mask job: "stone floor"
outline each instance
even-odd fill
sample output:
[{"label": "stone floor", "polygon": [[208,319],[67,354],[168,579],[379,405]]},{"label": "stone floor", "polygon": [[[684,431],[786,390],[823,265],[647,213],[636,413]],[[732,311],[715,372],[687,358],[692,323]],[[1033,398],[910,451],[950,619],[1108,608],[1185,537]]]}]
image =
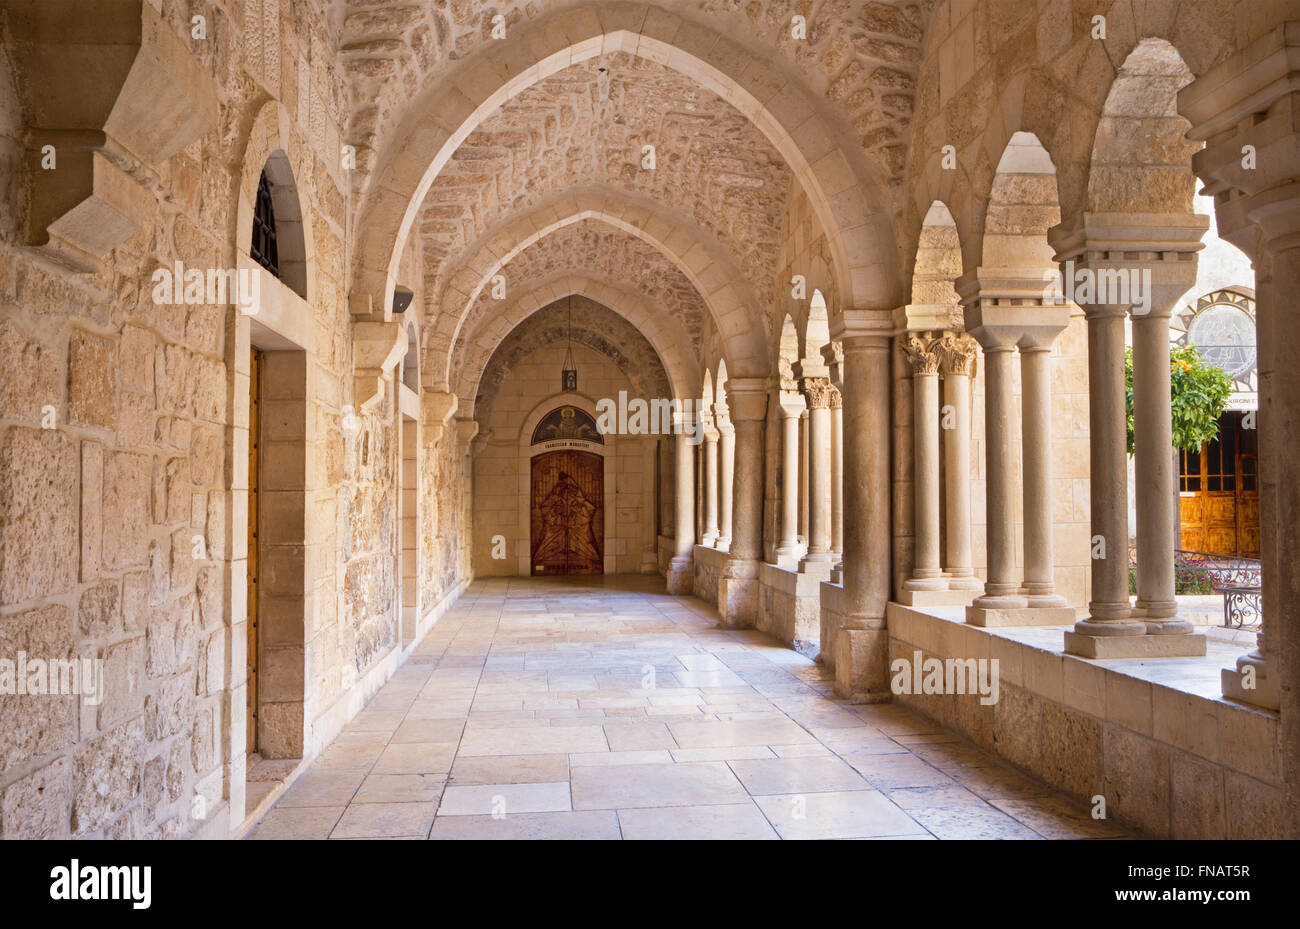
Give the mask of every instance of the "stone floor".
[{"label": "stone floor", "polygon": [[486,580],[476,582],[342,734],[281,797],[251,833],[252,838],[590,838],[594,839],[783,838],[1115,838],[1123,832],[1091,819],[1083,808],[907,710],[890,705],[856,706],[833,700],[830,678],[822,668],[758,632],[719,630],[714,611],[698,599],[668,597],[657,577]]}]

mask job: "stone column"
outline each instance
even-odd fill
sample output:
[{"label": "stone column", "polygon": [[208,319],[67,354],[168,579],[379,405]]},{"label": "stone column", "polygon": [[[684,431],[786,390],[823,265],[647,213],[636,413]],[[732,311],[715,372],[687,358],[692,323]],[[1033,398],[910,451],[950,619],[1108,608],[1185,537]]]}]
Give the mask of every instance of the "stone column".
[{"label": "stone column", "polygon": [[[1063,269],[1064,296],[1084,308],[1088,329],[1090,429],[1090,497],[1092,528],[1092,594],[1088,614],[1065,638],[1066,652],[1090,658],[1204,656],[1205,636],[1191,634],[1191,625],[1173,620],[1173,482],[1169,417],[1168,310],[1196,280],[1195,254],[1209,221],[1194,214],[1084,213],[1074,222],[1058,226],[1048,233]],[[1143,610],[1132,610],[1129,595],[1124,318],[1132,307],[1139,317],[1155,312],[1166,320],[1141,324],[1141,346],[1135,358],[1135,403],[1146,408],[1135,420],[1135,439],[1143,447],[1135,492],[1139,513],[1139,576],[1145,569],[1158,614],[1148,626]],[[1163,350],[1164,373],[1154,369]],[[1166,496],[1165,501],[1147,501],[1152,494]],[[1152,516],[1162,513],[1163,524],[1152,523]],[[1137,400],[1140,387],[1146,400]]]},{"label": "stone column", "polygon": [[[1023,590],[1030,608],[1041,609],[1066,608],[1066,600],[1056,593],[1054,581],[1053,508],[1055,493],[1052,478],[1052,439],[1050,341],[1054,341],[1059,331],[1023,339],[1020,345],[1021,360],[1024,581]],[[1068,324],[1068,314],[1063,321]]]},{"label": "stone column", "polygon": [[801,378],[801,385],[808,404],[808,549],[799,566],[800,573],[817,575],[823,579],[828,577],[831,564],[831,411],[830,406],[832,389],[828,378],[819,376]]},{"label": "stone column", "polygon": [[843,494],[843,352],[838,342],[833,341],[822,347],[822,355],[828,366],[832,386],[831,407],[831,432],[832,464],[831,491],[831,550],[833,558],[832,580],[839,584],[842,580],[843,536],[844,521]]},{"label": "stone column", "polygon": [[944,382],[944,417],[941,421],[944,432],[946,511],[946,564],[950,589],[955,590],[979,590],[984,585],[974,576],[971,541],[971,385],[979,344],[966,333],[948,333],[940,342],[941,366]]},{"label": "stone column", "polygon": [[689,595],[694,588],[693,553],[695,541],[695,478],[693,437],[696,426],[693,412],[679,411],[674,413],[674,426],[677,431],[675,439],[675,546],[667,578],[668,593],[675,595]]},{"label": "stone column", "polygon": [[[1050,447],[1051,423],[1050,387],[1045,352],[1069,323],[1070,311],[1065,303],[1045,297],[1045,273],[1035,268],[980,268],[962,275],[956,285],[963,302],[965,327],[985,352],[985,443],[986,447],[988,576],[984,593],[967,608],[967,622],[980,626],[1037,625],[1072,622],[1075,612],[1053,597],[1053,583]],[[1014,487],[1015,463],[1014,427],[1015,407],[1012,392],[1013,354],[1017,346],[1026,351],[1029,385],[1022,395],[1022,412],[1025,419],[1022,450],[1024,474],[1026,577],[1033,604],[1016,580]],[[1031,544],[1041,548],[1030,552]]]},{"label": "stone column", "polygon": [[729,407],[724,404],[717,408],[716,427],[719,432],[719,536],[717,547],[721,550],[728,550],[732,539],[735,448],[735,432],[729,416]]},{"label": "stone column", "polygon": [[704,432],[702,469],[704,488],[704,506],[703,531],[701,537],[701,544],[708,547],[715,547],[720,534],[718,526],[718,499],[719,495],[718,478],[718,445],[719,433],[714,425],[712,413],[704,413],[701,418]]},{"label": "stone column", "polygon": [[735,433],[735,458],[733,516],[733,533],[727,565],[718,583],[718,607],[722,626],[733,627],[752,625],[757,614],[759,570],[762,562],[762,534],[764,430],[769,387],[763,379],[731,377],[728,381],[730,416]]},{"label": "stone column", "polygon": [[913,536],[914,544],[912,577],[903,584],[906,592],[947,590],[940,562],[940,517],[939,402],[938,373],[940,356],[937,350],[937,340],[927,334],[913,332],[906,335],[902,342],[902,349],[912,368],[913,380]]},{"label": "stone column", "polygon": [[[1193,159],[1193,167],[1215,199],[1219,233],[1255,258],[1259,390],[1262,622],[1255,650],[1221,672],[1224,696],[1280,711],[1280,751],[1284,804],[1277,830],[1280,837],[1300,838],[1300,564],[1294,556],[1300,549],[1300,477],[1296,473],[1294,449],[1300,448],[1300,363],[1300,330],[1292,318],[1296,294],[1300,292],[1300,187],[1295,173],[1296,152],[1300,145],[1300,21],[1283,22],[1188,85],[1179,93],[1179,111],[1193,123],[1187,138],[1208,143]],[[1246,171],[1241,155],[1247,145],[1255,158],[1251,169]]]},{"label": "stone column", "polygon": [[[1300,363],[1300,329],[1292,321],[1295,298],[1300,291],[1300,185],[1296,179],[1296,153],[1300,145],[1300,21],[1283,22],[1195,80],[1179,92],[1179,111],[1193,123],[1187,138],[1208,143],[1193,159],[1193,167],[1215,199],[1218,232],[1253,258],[1255,268],[1259,395],[1260,497],[1262,616],[1256,647],[1220,675],[1224,696],[1280,712],[1282,773],[1285,795],[1280,835],[1300,837],[1300,564],[1293,553],[1300,550],[1300,477],[1296,473],[1294,449],[1300,448]],[[1247,145],[1254,158],[1248,170],[1242,160]]]},{"label": "stone column", "polygon": [[834,647],[835,693],[856,702],[873,702],[891,699],[888,676],[888,637],[885,614],[891,591],[890,360],[893,326],[891,311],[845,310],[838,322],[842,328],[835,334],[844,352],[844,551],[843,590],[839,599],[838,630],[823,621],[823,649]]},{"label": "stone column", "polygon": [[798,530],[799,504],[799,467],[800,461],[799,430],[800,418],[806,405],[802,395],[792,390],[782,390],[779,394],[779,407],[782,430],[782,454],[780,500],[779,538],[775,553],[778,565],[788,568],[796,567],[799,553]]}]

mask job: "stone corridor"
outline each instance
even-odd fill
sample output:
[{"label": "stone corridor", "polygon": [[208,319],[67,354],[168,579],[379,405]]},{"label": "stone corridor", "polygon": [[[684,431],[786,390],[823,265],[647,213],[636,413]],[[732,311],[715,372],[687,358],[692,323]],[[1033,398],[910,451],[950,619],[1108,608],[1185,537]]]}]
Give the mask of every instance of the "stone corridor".
[{"label": "stone corridor", "polygon": [[346,729],[281,797],[250,833],[252,839],[355,838],[511,839],[1116,838],[1125,834],[918,714],[888,704],[852,705],[833,698],[833,674],[759,632],[718,628],[716,611],[697,599],[669,597],[660,578],[611,576],[600,578],[478,580]]}]

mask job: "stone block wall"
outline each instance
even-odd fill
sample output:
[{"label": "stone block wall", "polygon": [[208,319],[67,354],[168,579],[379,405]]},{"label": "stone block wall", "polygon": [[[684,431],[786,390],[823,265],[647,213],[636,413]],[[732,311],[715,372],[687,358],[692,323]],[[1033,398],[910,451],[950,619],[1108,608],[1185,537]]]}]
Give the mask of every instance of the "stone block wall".
[{"label": "stone block wall", "polygon": [[[498,385],[488,421],[479,425],[488,436],[482,451],[474,458],[473,561],[475,576],[526,576],[530,574],[531,429],[540,415],[566,403],[578,402],[595,415],[595,402],[606,397],[617,400],[620,391],[627,391],[629,399],[642,395],[610,357],[578,344],[573,350],[579,376],[579,395],[558,393],[566,346],[562,341],[540,348],[510,370]],[[637,573],[655,563],[653,453],[656,436],[606,435],[604,446],[589,447],[604,453],[605,521],[605,573]],[[506,558],[493,558],[494,538],[501,535],[506,539]]]}]

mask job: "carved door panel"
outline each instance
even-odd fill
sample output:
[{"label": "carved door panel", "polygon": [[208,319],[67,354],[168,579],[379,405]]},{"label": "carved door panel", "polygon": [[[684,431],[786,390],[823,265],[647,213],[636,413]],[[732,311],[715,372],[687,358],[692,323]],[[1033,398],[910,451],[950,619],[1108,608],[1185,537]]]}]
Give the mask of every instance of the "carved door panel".
[{"label": "carved door panel", "polygon": [[531,465],[531,539],[532,575],[603,574],[603,539],[604,518],[603,457],[588,452],[564,450],[534,456]]}]

